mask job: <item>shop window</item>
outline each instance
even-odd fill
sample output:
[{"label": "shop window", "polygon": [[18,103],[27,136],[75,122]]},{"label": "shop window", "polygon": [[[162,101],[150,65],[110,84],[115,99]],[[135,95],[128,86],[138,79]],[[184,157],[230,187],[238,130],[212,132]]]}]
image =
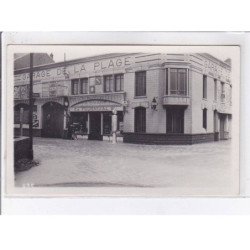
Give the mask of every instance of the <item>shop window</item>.
[{"label": "shop window", "polygon": [[207,110],[205,107],[203,110],[203,128],[206,129],[207,129]]},{"label": "shop window", "polygon": [[106,112],[104,112],[103,115],[103,133],[104,135],[108,135],[112,133],[112,113]]},{"label": "shop window", "polygon": [[214,100],[217,101],[217,81],[218,80],[214,79]]},{"label": "shop window", "polygon": [[205,75],[203,75],[203,98],[206,99],[207,99],[207,76]]},{"label": "shop window", "polygon": [[[166,82],[167,94],[176,95],[187,95],[187,69],[179,69],[171,68],[170,71],[170,86],[169,83],[169,79],[168,74],[167,72],[166,78]],[[168,70],[167,71],[168,73]]]},{"label": "shop window", "polygon": [[113,75],[106,75],[108,76],[104,76],[104,92],[112,92],[113,79]]},{"label": "shop window", "polygon": [[167,133],[184,133],[184,109],[182,108],[168,108],[166,112],[167,113],[166,118],[167,116]]},{"label": "shop window", "polygon": [[83,94],[87,94],[88,92],[88,78],[83,78],[81,79],[80,80],[80,93]]},{"label": "shop window", "polygon": [[115,75],[115,90],[116,92],[123,91],[124,77],[124,75],[122,74],[117,74],[119,75]]},{"label": "shop window", "polygon": [[146,71],[139,71],[141,72],[136,72],[135,75],[135,96],[146,96]]},{"label": "shop window", "polygon": [[145,133],[146,131],[146,108],[142,107],[136,107],[134,113],[135,111],[135,132],[141,133]]}]

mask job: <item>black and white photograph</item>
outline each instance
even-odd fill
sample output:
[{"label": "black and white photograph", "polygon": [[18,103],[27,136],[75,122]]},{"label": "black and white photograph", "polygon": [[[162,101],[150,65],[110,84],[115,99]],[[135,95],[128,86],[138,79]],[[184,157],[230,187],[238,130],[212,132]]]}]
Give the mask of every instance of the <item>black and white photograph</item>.
[{"label": "black and white photograph", "polygon": [[135,46],[112,45],[108,46],[86,45],[11,45],[7,46],[8,106],[8,140],[9,144],[7,178],[7,195],[47,195],[120,196],[234,196],[239,195],[239,144],[238,125],[239,114],[238,109],[240,48],[236,46]]}]

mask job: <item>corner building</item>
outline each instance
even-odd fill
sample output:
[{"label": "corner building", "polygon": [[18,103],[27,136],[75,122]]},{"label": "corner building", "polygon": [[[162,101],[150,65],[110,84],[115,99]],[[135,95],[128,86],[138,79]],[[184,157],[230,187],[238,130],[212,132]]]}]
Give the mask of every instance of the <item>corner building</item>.
[{"label": "corner building", "polygon": [[[115,132],[121,134],[125,143],[166,144],[190,144],[218,140],[231,139],[232,110],[232,98],[231,65],[208,54],[153,54],[135,53],[127,54],[117,53],[85,58],[34,67],[33,79],[34,83],[34,105],[33,124],[35,136],[66,138],[69,124],[73,122],[78,122],[82,124],[84,133],[89,140],[102,140],[104,135],[110,135]],[[28,113],[29,68],[15,70],[14,96],[15,108],[15,133],[19,133],[20,117],[23,117],[24,134],[27,133]]]}]

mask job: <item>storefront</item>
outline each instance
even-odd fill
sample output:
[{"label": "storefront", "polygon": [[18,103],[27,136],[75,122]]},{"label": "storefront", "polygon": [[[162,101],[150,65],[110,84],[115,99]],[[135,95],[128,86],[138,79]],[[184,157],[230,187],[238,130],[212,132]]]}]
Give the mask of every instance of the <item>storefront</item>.
[{"label": "storefront", "polygon": [[[70,124],[80,124],[80,133],[90,140],[103,140],[104,136],[122,135],[124,143],[171,144],[189,144],[231,138],[232,106],[232,84],[230,78],[231,66],[207,54],[152,54],[135,53],[131,54],[121,54],[103,55],[95,57],[34,67],[34,91],[37,96],[34,101],[34,119],[33,124],[35,136],[67,138]],[[28,99],[29,69],[15,70],[15,129],[17,134],[20,126],[20,112],[22,107],[23,117],[27,116],[29,100]],[[24,124],[24,134],[28,126]]]}]

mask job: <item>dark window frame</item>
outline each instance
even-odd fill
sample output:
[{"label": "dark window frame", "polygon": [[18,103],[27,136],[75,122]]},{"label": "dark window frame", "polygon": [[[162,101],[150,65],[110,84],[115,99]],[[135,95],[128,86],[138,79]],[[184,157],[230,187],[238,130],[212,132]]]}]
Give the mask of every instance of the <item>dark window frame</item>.
[{"label": "dark window frame", "polygon": [[218,97],[218,83],[217,79],[214,79],[214,101],[217,101]]},{"label": "dark window frame", "polygon": [[148,72],[144,71],[139,71],[135,72],[135,97],[146,97],[147,92],[146,89],[147,89],[146,86],[147,79],[146,74]]},{"label": "dark window frame", "polygon": [[[79,90],[80,94],[88,94],[88,78],[81,78],[80,81],[80,92]],[[85,87],[83,88],[83,85],[85,85]],[[83,91],[84,88],[85,88],[85,91]]]},{"label": "dark window frame", "polygon": [[[185,110],[182,108],[167,108],[166,111],[166,133],[173,134],[183,134],[184,132],[184,128],[185,118],[184,120]],[[178,127],[177,125],[178,123]]]},{"label": "dark window frame", "polygon": [[[188,69],[186,68],[167,68],[166,71],[166,95],[172,95],[183,96],[187,96],[188,94]],[[184,76],[184,81],[182,82],[180,78],[181,76],[182,73]],[[174,76],[175,80],[173,78]]]},{"label": "dark window frame", "polygon": [[207,110],[205,107],[203,110],[202,120],[203,124],[203,128],[207,130]]},{"label": "dark window frame", "polygon": [[[103,91],[104,93],[108,93],[112,92],[113,88],[114,80],[114,75],[110,74],[112,75],[106,75],[104,76]],[[107,87],[108,85],[108,89]]]},{"label": "dark window frame", "polygon": [[[79,93],[79,85],[80,79],[72,79],[71,82],[71,94],[74,95],[78,95]],[[77,86],[76,88],[75,90],[75,86]]]},{"label": "dark window frame", "polygon": [[[115,92],[119,92],[124,91],[124,74],[115,74],[114,77],[114,90]],[[117,88],[118,84],[118,78],[119,80],[119,88]]]},{"label": "dark window frame", "polygon": [[221,102],[224,102],[225,100],[225,82],[222,82],[221,80]]},{"label": "dark window frame", "polygon": [[202,90],[203,94],[202,95],[203,99],[207,99],[207,75],[203,75],[203,83]]}]

